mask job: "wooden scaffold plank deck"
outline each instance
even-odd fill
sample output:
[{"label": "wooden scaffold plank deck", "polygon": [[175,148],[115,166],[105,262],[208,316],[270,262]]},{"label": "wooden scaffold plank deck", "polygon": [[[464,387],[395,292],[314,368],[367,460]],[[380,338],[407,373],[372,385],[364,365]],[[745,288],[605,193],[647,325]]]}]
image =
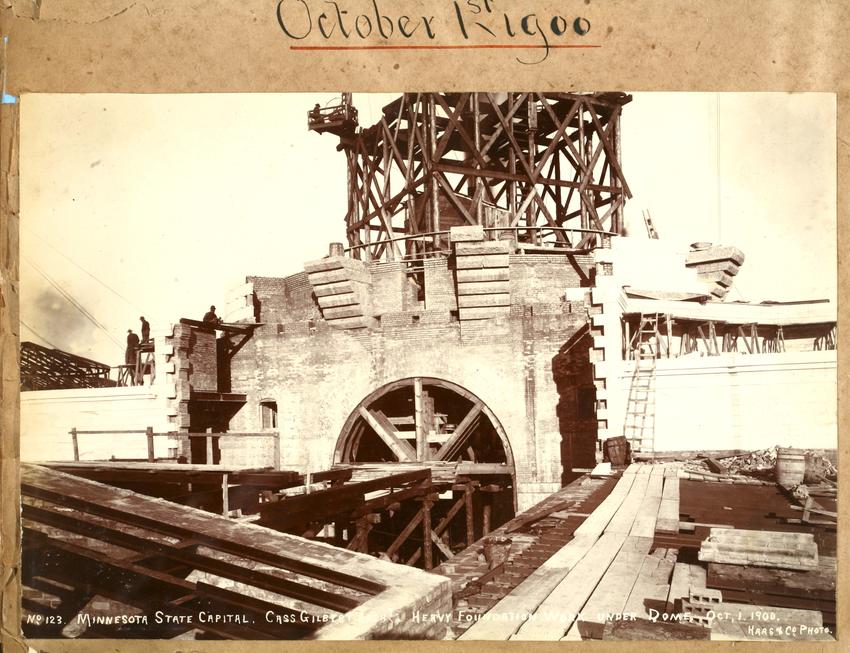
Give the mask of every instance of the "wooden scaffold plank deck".
[{"label": "wooden scaffold plank deck", "polygon": [[[600,537],[609,521],[627,497],[636,477],[637,465],[632,465],[625,472],[612,491],[574,533],[574,538],[545,562],[510,594],[504,598],[482,619],[469,628],[460,638],[466,640],[507,640],[523,623],[509,617],[513,614],[533,613],[558,585],[589,552],[600,548]],[[625,536],[615,545],[607,545],[602,549],[614,551],[610,554],[612,559]]]}]

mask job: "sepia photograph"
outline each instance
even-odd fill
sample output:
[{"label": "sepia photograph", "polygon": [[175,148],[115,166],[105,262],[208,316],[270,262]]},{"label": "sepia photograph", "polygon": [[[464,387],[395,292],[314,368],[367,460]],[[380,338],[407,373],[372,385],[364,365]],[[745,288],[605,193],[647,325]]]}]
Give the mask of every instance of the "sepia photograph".
[{"label": "sepia photograph", "polygon": [[590,91],[566,90],[373,93],[23,93],[20,98],[20,351],[21,631],[30,639],[207,640],[833,640],[837,638],[837,109],[835,93]]}]

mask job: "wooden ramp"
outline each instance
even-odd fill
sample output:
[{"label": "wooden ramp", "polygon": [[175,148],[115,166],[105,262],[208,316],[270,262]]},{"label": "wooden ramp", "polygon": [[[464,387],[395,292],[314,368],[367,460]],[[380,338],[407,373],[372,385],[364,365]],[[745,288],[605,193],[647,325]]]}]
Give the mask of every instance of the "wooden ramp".
[{"label": "wooden ramp", "polygon": [[[599,547],[598,543],[609,522],[629,495],[640,465],[630,465],[610,494],[574,532],[574,538],[548,560],[463,634],[459,639],[468,640],[505,640],[511,637],[524,623],[515,616],[529,614],[535,611],[581,560]],[[606,544],[606,551],[615,545]],[[624,538],[617,538],[620,545]],[[620,548],[617,544],[614,553]]]},{"label": "wooden ramp", "polygon": [[[594,637],[601,637],[608,612],[623,612],[629,601],[644,603],[647,599],[662,606],[666,603],[668,582],[673,565],[664,552],[661,559],[649,556],[659,511],[664,496],[665,466],[634,463],[625,471],[612,492],[575,532],[575,538],[463,634],[462,640],[559,640],[580,620],[582,629],[589,629]],[[663,597],[659,587],[666,572]],[[574,630],[571,635],[577,638],[579,630]]]}]

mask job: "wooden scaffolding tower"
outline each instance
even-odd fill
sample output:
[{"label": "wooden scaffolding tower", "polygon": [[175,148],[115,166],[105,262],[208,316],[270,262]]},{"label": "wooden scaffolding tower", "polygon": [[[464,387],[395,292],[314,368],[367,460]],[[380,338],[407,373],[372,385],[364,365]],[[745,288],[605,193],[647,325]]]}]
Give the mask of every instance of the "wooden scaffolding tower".
[{"label": "wooden scaffolding tower", "polygon": [[[631,194],[620,164],[620,114],[632,97],[621,93],[511,93],[406,93],[385,107],[381,119],[369,128],[355,130],[351,125],[330,129],[315,119],[308,121],[311,131],[336,133],[347,158],[348,187],[347,234],[350,256],[363,260],[399,260],[440,254],[445,242],[443,235],[454,225],[483,225],[493,239],[507,233],[521,242],[587,250],[598,245],[604,235],[623,233],[623,204]],[[340,116],[356,115],[344,97]]]}]

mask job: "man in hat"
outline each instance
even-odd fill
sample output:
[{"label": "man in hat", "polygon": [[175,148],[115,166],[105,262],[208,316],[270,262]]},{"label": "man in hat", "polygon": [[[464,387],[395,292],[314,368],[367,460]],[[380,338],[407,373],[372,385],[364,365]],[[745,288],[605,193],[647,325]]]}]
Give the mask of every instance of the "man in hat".
[{"label": "man in hat", "polygon": [[140,316],[141,326],[141,341],[144,342],[148,341],[150,338],[150,325],[144,316]]},{"label": "man in hat", "polygon": [[[136,353],[139,347],[139,337],[130,329],[128,329],[127,342],[127,347],[125,353],[125,364],[131,366],[135,367],[136,357]],[[134,378],[135,374],[130,374],[130,384],[135,385]]]},{"label": "man in hat", "polygon": [[211,305],[209,311],[204,315],[203,320],[204,323],[216,324],[216,325],[221,323],[221,319],[215,314],[216,308],[214,305]]}]

